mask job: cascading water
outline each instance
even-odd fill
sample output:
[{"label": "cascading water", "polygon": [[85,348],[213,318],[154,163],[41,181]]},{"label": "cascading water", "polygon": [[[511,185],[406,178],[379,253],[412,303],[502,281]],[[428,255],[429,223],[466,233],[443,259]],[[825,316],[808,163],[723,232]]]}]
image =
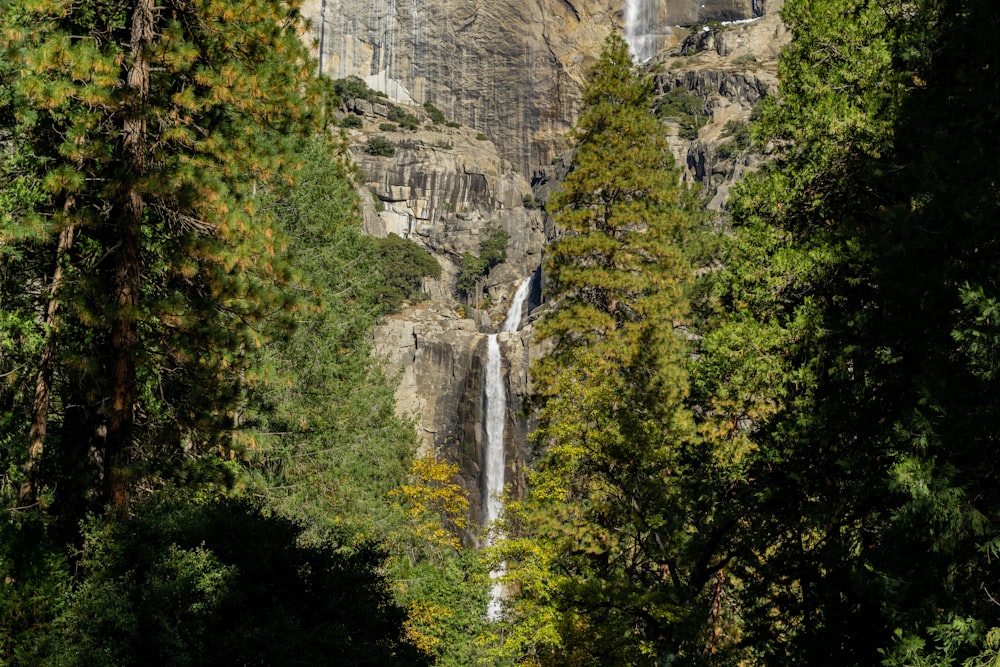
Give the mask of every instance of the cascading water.
[{"label": "cascading water", "polygon": [[[485,479],[483,505],[485,509],[484,523],[489,526],[499,517],[503,507],[502,495],[504,490],[505,475],[504,435],[506,415],[506,385],[503,378],[501,353],[497,333],[488,336],[485,388],[485,421],[486,447],[484,471]],[[532,275],[522,282],[514,296],[506,317],[501,327],[501,332],[516,332],[519,328],[524,304],[530,292]],[[503,587],[498,580],[492,587],[487,614],[488,620],[494,621],[500,618]],[[505,564],[501,564],[499,568],[491,573],[491,578],[498,579],[505,573]],[[503,535],[498,532],[488,539],[487,545],[492,544],[495,539],[502,539]]]},{"label": "cascading water", "polygon": [[625,39],[637,63],[645,62],[655,55],[660,35],[656,32],[659,26],[659,0],[626,0],[625,11]]}]

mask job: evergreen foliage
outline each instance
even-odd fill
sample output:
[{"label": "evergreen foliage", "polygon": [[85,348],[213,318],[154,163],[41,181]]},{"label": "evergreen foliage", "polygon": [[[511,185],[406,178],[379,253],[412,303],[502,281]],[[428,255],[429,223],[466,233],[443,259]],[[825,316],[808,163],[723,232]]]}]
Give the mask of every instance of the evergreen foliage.
[{"label": "evergreen foliage", "polygon": [[309,526],[311,536],[350,525],[354,534],[373,539],[385,537],[373,527],[379,524],[398,526],[403,519],[386,503],[387,494],[408,479],[409,462],[416,448],[412,425],[394,415],[394,387],[371,354],[370,332],[385,307],[380,243],[360,233],[360,207],[344,145],[317,136],[305,144],[297,157],[302,161],[293,184],[280,184],[262,202],[288,238],[288,259],[300,274],[300,302],[294,331],[257,351],[253,366],[268,369],[281,380],[261,383],[248,378],[247,405],[238,437],[244,441],[251,470],[264,495],[284,514]]},{"label": "evergreen foliage", "polygon": [[486,230],[486,236],[480,241],[479,254],[474,255],[465,251],[462,255],[459,273],[456,282],[456,290],[459,295],[467,298],[475,293],[480,281],[496,266],[506,261],[506,251],[510,236],[506,230],[498,227],[492,227]]},{"label": "evergreen foliage", "polygon": [[383,277],[379,299],[384,313],[396,312],[404,302],[414,302],[422,300],[427,297],[422,290],[423,277],[440,278],[441,268],[437,261],[429,252],[412,241],[390,233],[388,237],[375,240],[380,271]]},{"label": "evergreen foliage", "polygon": [[374,136],[369,138],[365,151],[370,155],[382,157],[391,157],[395,155],[395,148],[392,142],[384,136]]},{"label": "evergreen foliage", "polygon": [[428,114],[433,124],[442,124],[446,122],[446,119],[442,111],[429,101],[423,103],[423,107]]},{"label": "evergreen foliage", "polygon": [[735,559],[748,659],[767,664],[984,664],[996,659],[995,631],[1000,619],[992,592],[998,585],[993,559],[999,508],[991,471],[996,469],[995,427],[983,416],[995,413],[993,310],[998,288],[994,190],[997,137],[990,110],[997,104],[997,53],[977,37],[997,29],[996,9],[983,1],[884,3],[865,0],[818,0],[787,5],[783,15],[793,30],[793,42],[780,59],[781,93],[765,107],[755,132],[785,149],[771,166],[742,185],[731,202],[736,226],[716,279],[718,314],[703,340],[698,391],[722,429],[728,422],[745,464],[745,482],[736,489],[740,517]]},{"label": "evergreen foliage", "polygon": [[196,504],[167,493],[137,506],[134,516],[125,521],[95,521],[88,527],[84,564],[89,573],[86,582],[72,594],[65,609],[41,644],[39,660],[51,665],[101,665],[166,664],[176,665],[279,664],[428,665],[430,661],[403,638],[404,611],[393,603],[388,583],[379,571],[386,555],[371,543],[345,554],[335,541],[303,545],[299,538],[302,528],[292,521],[266,513],[258,504],[230,499]]},{"label": "evergreen foliage", "polygon": [[[102,500],[123,509],[134,489],[156,485],[173,476],[205,476],[192,467],[198,453],[225,445],[247,360],[244,352],[266,339],[263,322],[279,320],[292,304],[280,287],[290,277],[280,258],[283,243],[266,218],[253,210],[253,188],[285,170],[283,147],[287,140],[317,127],[321,88],[299,34],[302,25],[296,4],[269,0],[236,3],[214,0],[195,5],[134,0],[98,5],[38,1],[3,14],[2,48],[18,72],[13,84],[17,149],[32,158],[14,177],[39,184],[38,197],[8,213],[0,246],[5,258],[32,257],[13,278],[27,294],[3,303],[3,310],[24,321],[38,312],[47,313],[37,332],[44,340],[31,363],[5,367],[22,393],[16,428],[5,451],[5,471],[25,469],[10,478],[26,500],[62,504],[64,512],[83,502],[99,477]],[[90,450],[104,463],[84,479],[70,470],[87,471]]]},{"label": "evergreen foliage", "polygon": [[685,405],[687,343],[674,327],[688,316],[684,287],[692,272],[679,247],[692,222],[690,196],[681,189],[663,128],[652,112],[651,82],[640,76],[621,37],[611,36],[584,92],[585,105],[573,133],[578,145],[571,170],[547,206],[563,234],[551,247],[546,264],[551,308],[535,329],[551,350],[531,369],[540,409],[535,441],[543,454],[529,481],[528,498],[510,509],[506,534],[519,536],[500,548],[521,591],[508,613],[514,627],[506,648],[521,652],[536,664],[651,664],[698,652],[697,637],[685,626],[704,611],[700,593],[718,565],[708,557],[697,563],[685,479],[698,473],[688,468],[694,435],[693,420]]}]

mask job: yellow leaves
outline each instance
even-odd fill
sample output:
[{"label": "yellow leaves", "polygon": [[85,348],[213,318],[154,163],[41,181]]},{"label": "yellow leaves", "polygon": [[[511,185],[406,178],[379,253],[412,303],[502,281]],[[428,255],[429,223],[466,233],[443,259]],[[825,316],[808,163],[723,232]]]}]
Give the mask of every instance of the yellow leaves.
[{"label": "yellow leaves", "polygon": [[463,488],[451,480],[459,473],[457,464],[450,463],[431,454],[415,460],[411,468],[412,481],[390,495],[403,508],[410,522],[410,528],[415,536],[434,545],[452,548],[458,550],[461,545],[458,537],[445,526],[450,526],[457,530],[464,530],[468,525],[469,502]]},{"label": "yellow leaves", "polygon": [[440,637],[435,636],[426,630],[441,624],[442,620],[451,616],[452,612],[448,608],[425,601],[414,601],[409,604],[408,609],[407,620],[403,623],[407,638],[418,648],[429,655],[435,653],[441,641]]}]

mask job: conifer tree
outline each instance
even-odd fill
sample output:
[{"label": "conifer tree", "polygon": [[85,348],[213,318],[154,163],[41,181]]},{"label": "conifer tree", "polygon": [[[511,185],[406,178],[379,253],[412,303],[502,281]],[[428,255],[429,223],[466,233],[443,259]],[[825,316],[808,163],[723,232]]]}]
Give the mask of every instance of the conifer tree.
[{"label": "conifer tree", "polygon": [[744,499],[736,560],[749,658],[767,664],[987,664],[987,630],[1000,626],[995,605],[997,498],[990,476],[996,468],[995,426],[981,419],[994,411],[995,332],[992,307],[996,303],[995,160],[997,138],[992,117],[996,102],[996,53],[976,38],[997,24],[995,8],[979,1],[884,3],[865,0],[815,0],[785,6],[794,41],[781,59],[781,93],[765,110],[758,130],[782,149],[773,164],[741,186],[732,201],[736,230],[717,279],[720,316],[703,341],[699,380],[714,386],[703,394],[729,398],[711,405],[720,421],[743,422],[745,477],[735,494]]},{"label": "conifer tree", "polygon": [[686,406],[688,345],[678,326],[689,316],[684,292],[692,273],[679,245],[692,223],[691,197],[680,187],[664,131],[652,112],[651,83],[639,74],[621,37],[610,36],[584,94],[584,107],[574,131],[577,148],[569,175],[547,206],[563,235],[550,246],[545,266],[551,305],[536,332],[551,348],[531,371],[540,411],[535,440],[543,455],[530,480],[527,500],[511,509],[509,534],[521,534],[507,545],[511,576],[522,592],[512,603],[513,640],[544,664],[646,664],[691,650],[696,633],[684,628],[686,622],[707,613],[698,597],[719,564],[711,559],[695,563],[685,478],[694,436],[693,420]]},{"label": "conifer tree", "polygon": [[[247,381],[246,351],[262,341],[262,321],[288,309],[288,296],[279,288],[289,277],[280,259],[283,244],[264,216],[254,212],[254,188],[285,170],[282,144],[287,138],[317,129],[320,88],[300,34],[302,25],[297,2],[206,0],[122,0],[94,4],[33,0],[16,11],[3,10],[3,49],[19,71],[14,83],[18,146],[30,155],[44,197],[33,208],[6,218],[0,244],[6,256],[45,258],[19,278],[43,317],[43,344],[31,369],[18,368],[33,395],[25,429],[16,439],[22,453],[5,452],[8,463],[24,461],[23,499],[70,502],[68,469],[89,470],[88,457],[100,460],[101,499],[123,508],[131,490],[175,476],[202,450],[225,443],[240,380]],[[78,497],[85,497],[92,482],[83,482]]]}]

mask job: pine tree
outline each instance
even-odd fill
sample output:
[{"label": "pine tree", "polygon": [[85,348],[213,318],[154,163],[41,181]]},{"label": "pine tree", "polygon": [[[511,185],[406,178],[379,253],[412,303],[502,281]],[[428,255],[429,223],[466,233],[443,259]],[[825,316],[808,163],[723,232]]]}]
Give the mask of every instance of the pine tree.
[{"label": "pine tree", "polygon": [[[968,638],[1000,624],[988,594],[997,579],[990,561],[999,506],[987,470],[995,470],[995,428],[981,419],[994,408],[991,371],[996,264],[993,191],[996,136],[986,110],[996,103],[995,54],[972,37],[996,21],[995,10],[980,2],[881,3],[864,0],[815,0],[787,6],[784,16],[793,30],[793,43],[781,59],[781,93],[765,110],[758,130],[780,150],[773,164],[741,186],[733,200],[735,232],[717,278],[719,317],[701,345],[698,395],[717,397],[711,409],[719,423],[738,424],[746,476],[734,493],[744,501],[735,562],[750,659],[765,663],[869,665],[884,661],[913,665],[924,646],[947,664],[973,656],[983,647]],[[953,147],[966,142],[977,147],[966,153]]]},{"label": "pine tree", "polygon": [[532,370],[540,413],[534,440],[543,454],[530,480],[528,499],[511,509],[509,534],[521,535],[506,547],[511,575],[522,591],[512,605],[513,642],[522,642],[544,664],[645,664],[691,650],[697,633],[683,626],[692,619],[708,615],[699,597],[719,565],[710,558],[696,563],[685,482],[694,438],[693,420],[686,406],[688,345],[680,325],[689,316],[684,291],[693,273],[679,246],[692,224],[691,198],[680,186],[664,131],[653,114],[650,82],[639,74],[621,37],[611,36],[585,90],[583,110],[574,131],[577,148],[569,175],[547,206],[563,235],[550,246],[545,266],[550,309],[537,327],[538,336],[551,347]]},{"label": "pine tree", "polygon": [[[8,461],[25,461],[23,497],[29,501],[54,493],[64,503],[72,502],[67,468],[88,469],[87,456],[99,458],[103,501],[124,508],[133,488],[157,484],[185,469],[197,453],[226,443],[241,380],[246,375],[246,351],[262,342],[264,320],[288,309],[288,295],[279,288],[289,277],[280,259],[283,244],[264,216],[254,212],[254,188],[285,170],[284,139],[317,129],[320,87],[299,32],[303,26],[296,4],[273,0],[176,2],[169,0],[136,0],[74,4],[37,0],[4,15],[3,48],[20,73],[14,83],[19,146],[30,155],[45,198],[28,211],[19,211],[5,221],[2,244],[6,255],[45,258],[19,279],[32,296],[31,307],[46,313],[41,348],[31,371],[33,398],[20,441],[24,455],[7,453]],[[77,497],[85,497],[92,482],[82,482]]]}]

